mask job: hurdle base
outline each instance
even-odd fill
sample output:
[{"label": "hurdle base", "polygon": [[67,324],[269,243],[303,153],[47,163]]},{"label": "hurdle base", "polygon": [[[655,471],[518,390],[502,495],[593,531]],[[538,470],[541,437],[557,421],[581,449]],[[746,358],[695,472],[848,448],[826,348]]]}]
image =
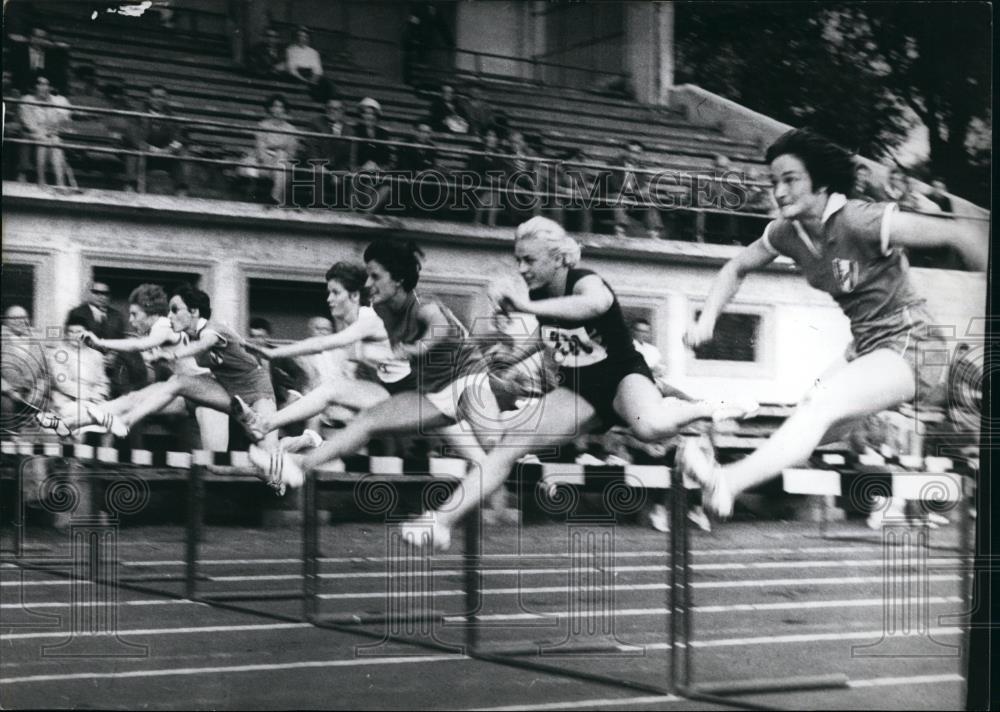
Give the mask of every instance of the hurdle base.
[{"label": "hurdle base", "polygon": [[630,646],[623,644],[610,644],[578,645],[559,647],[539,643],[531,646],[493,647],[481,647],[476,650],[490,656],[535,657],[551,659],[568,658],[609,653],[632,653],[637,656],[645,654],[645,649],[640,646]]},{"label": "hurdle base", "polygon": [[839,689],[847,687],[849,683],[848,677],[844,673],[789,677],[779,678],[761,678],[713,683],[699,683],[684,690],[687,695],[702,696],[706,698],[735,696],[736,695],[797,692],[825,689]]}]

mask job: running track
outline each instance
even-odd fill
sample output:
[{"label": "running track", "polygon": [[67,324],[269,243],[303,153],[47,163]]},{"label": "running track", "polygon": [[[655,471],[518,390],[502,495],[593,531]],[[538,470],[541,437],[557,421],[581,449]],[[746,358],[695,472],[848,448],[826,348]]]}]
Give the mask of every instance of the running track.
[{"label": "running track", "polygon": [[[656,696],[490,664],[465,657],[389,642],[372,649],[373,639],[162,597],[102,588],[103,596],[114,596],[119,638],[136,647],[127,648],[107,635],[77,637],[74,657],[66,656],[67,630],[88,625],[94,591],[53,575],[0,568],[0,708],[307,709],[714,709],[712,705]],[[814,525],[799,523],[729,523],[711,534],[693,533],[695,680],[708,681],[842,672],[852,681],[849,689],[746,697],[763,703],[818,709],[959,709],[964,703],[960,666],[953,647],[961,640],[953,615],[961,610],[955,553],[931,549],[924,585],[909,588],[913,629],[862,655],[857,647],[880,641],[886,616],[902,624],[898,610],[886,608],[885,581],[913,581],[913,577],[888,577],[878,535],[851,521],[840,529],[870,542],[820,540]],[[484,540],[484,643],[555,645],[569,634],[568,607],[615,611],[606,636],[598,624],[593,636],[618,642],[620,651],[586,656],[546,658],[546,662],[664,685],[668,660],[665,601],[666,536],[635,525],[614,528],[614,556],[597,568],[575,566],[571,578],[566,528],[550,523],[492,529]],[[454,556],[435,556],[430,573],[394,569],[388,585],[385,536],[379,524],[323,526],[323,608],[329,612],[384,612],[387,588],[432,595],[434,607],[452,615],[435,633],[439,641],[462,643],[461,562]],[[299,533],[293,529],[208,528],[202,552],[205,591],[286,589],[300,586]],[[119,550],[124,573],[183,572],[180,528],[135,527],[122,530]],[[66,537],[43,532],[37,542],[53,555],[68,552]],[[300,602],[250,603],[262,610],[297,615]],[[587,601],[569,591],[570,580],[605,592]],[[931,533],[933,544],[954,545],[955,526]],[[889,570],[915,572],[920,557]],[[586,624],[575,641],[594,641]],[[180,584],[152,584],[180,592]]]}]

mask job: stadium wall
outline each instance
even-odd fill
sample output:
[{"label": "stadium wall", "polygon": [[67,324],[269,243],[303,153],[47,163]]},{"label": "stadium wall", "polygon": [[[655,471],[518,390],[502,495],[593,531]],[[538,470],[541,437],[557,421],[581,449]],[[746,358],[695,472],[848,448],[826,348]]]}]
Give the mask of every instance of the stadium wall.
[{"label": "stadium wall", "polygon": [[[252,284],[300,284],[321,294],[324,271],[336,260],[360,260],[363,249],[374,238],[388,235],[415,239],[428,254],[421,288],[440,297],[469,322],[489,314],[486,285],[499,275],[515,275],[512,254],[513,231],[425,220],[372,218],[355,214],[273,210],[242,204],[147,195],[92,194],[82,197],[44,195],[29,185],[9,184],[4,196],[3,264],[31,266],[34,273],[34,298],[29,307],[36,327],[60,327],[68,310],[80,302],[94,270],[131,270],[127,274],[201,275],[201,287],[211,295],[217,317],[246,333]],[[846,321],[828,296],[810,288],[788,262],[778,262],[772,269],[748,277],[732,309],[758,318],[756,356],[749,362],[695,360],[680,339],[691,315],[698,309],[719,266],[739,248],[719,245],[592,236],[584,237],[584,263],[607,278],[628,313],[649,318],[673,384],[700,397],[730,397],[736,393],[770,403],[794,402],[850,340]],[[914,270],[915,278],[936,317],[955,338],[981,333],[986,301],[985,276],[944,270]],[[289,324],[299,326],[299,332],[276,335],[304,337],[304,321],[317,312],[300,307],[300,292],[267,291],[273,311],[288,312]]]}]

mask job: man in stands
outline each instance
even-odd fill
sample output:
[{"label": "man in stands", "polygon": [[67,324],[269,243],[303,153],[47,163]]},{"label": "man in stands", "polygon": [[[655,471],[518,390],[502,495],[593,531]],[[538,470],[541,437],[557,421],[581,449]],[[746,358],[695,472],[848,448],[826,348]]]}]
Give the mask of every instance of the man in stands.
[{"label": "man in stands", "polygon": [[455,93],[453,86],[449,84],[443,84],[440,89],[440,93],[432,99],[428,120],[432,128],[436,131],[447,133],[465,134],[469,132],[469,124],[464,115],[464,111]]},{"label": "man in stands", "polygon": [[350,182],[345,180],[345,176],[351,169],[355,147],[354,142],[345,139],[355,136],[352,127],[348,124],[344,115],[343,102],[336,98],[330,98],[325,104],[325,113],[313,119],[308,127],[311,132],[324,134],[324,138],[312,137],[308,143],[306,159],[323,162],[317,170],[322,172],[325,187],[332,188],[335,201],[324,201],[325,205],[347,206],[346,185]]},{"label": "man in stands", "polygon": [[614,206],[615,234],[619,236],[625,236],[634,231],[633,225],[639,221],[645,228],[647,237],[660,238],[663,225],[656,205],[651,205],[649,189],[651,177],[644,156],[644,145],[637,140],[628,141],[625,151],[617,159],[623,169],[612,175],[610,196]]},{"label": "man in stands", "polygon": [[410,146],[400,146],[397,150],[396,168],[405,172],[399,192],[404,196],[404,202],[409,209],[426,210],[422,197],[426,195],[426,200],[438,205],[441,201],[441,191],[447,191],[447,187],[442,178],[435,175],[426,175],[427,171],[437,170],[438,150],[433,140],[431,127],[427,122],[419,121],[412,137],[406,139]]},{"label": "man in stands", "polygon": [[140,156],[130,155],[126,157],[126,191],[138,190],[145,193],[145,180],[148,170],[160,168],[169,172],[173,180],[175,191],[178,196],[186,196],[190,185],[190,163],[184,159],[189,155],[184,127],[181,122],[171,119],[174,113],[169,105],[169,97],[166,87],[157,84],[150,88],[144,112],[152,115],[143,117],[132,123],[124,142],[128,149],[154,154],[150,156]]},{"label": "man in stands", "polygon": [[69,62],[68,45],[51,41],[46,28],[37,24],[30,27],[27,38],[12,35],[5,63],[11,70],[15,85],[22,94],[27,94],[34,90],[36,77],[43,73],[49,80],[54,90],[63,95],[68,94],[68,68]]},{"label": "man in stands", "polygon": [[495,128],[497,124],[497,111],[485,100],[481,86],[477,83],[472,83],[468,89],[468,95],[461,103],[461,110],[470,127],[472,133],[482,136],[487,128]]},{"label": "man in stands", "polygon": [[278,30],[269,26],[264,32],[263,40],[256,43],[248,53],[246,65],[251,74],[261,77],[277,77],[285,72],[285,51],[282,49]]}]

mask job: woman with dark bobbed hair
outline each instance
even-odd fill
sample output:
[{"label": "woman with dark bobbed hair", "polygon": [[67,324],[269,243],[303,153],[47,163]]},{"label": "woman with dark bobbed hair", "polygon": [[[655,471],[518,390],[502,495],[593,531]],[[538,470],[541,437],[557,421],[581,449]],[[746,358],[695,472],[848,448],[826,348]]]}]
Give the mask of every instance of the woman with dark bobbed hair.
[{"label": "woman with dark bobbed hair", "polygon": [[779,138],[766,152],[780,216],[768,224],[761,238],[745,248],[722,268],[715,280],[697,322],[689,327],[684,341],[693,348],[711,341],[717,319],[748,272],[765,267],[781,254],[794,260],[810,285],[831,295],[849,320],[854,343],[824,373],[793,414],[760,448],[743,460],[719,467],[703,441],[688,440],[678,453],[678,465],[703,485],[705,506],[724,519],[731,514],[734,496],[807,459],[819,444],[834,435],[834,426],[917,399],[928,404],[944,399],[947,367],[917,355],[940,338],[929,326],[934,323],[910,280],[907,261],[900,248],[954,247],[972,270],[986,270],[989,243],[962,222],[897,211],[896,203],[871,203],[845,198],[852,186],[855,167],[851,155],[826,139],[807,130],[791,130]]},{"label": "woman with dark bobbed hair", "polygon": [[[320,446],[301,456],[287,452],[275,453],[252,445],[249,454],[252,462],[264,471],[268,480],[279,480],[293,487],[303,483],[304,472],[361,449],[370,439],[383,435],[440,431],[462,449],[470,461],[482,461],[499,417],[499,411],[480,352],[468,338],[467,330],[448,308],[435,299],[417,294],[423,254],[414,243],[397,240],[379,240],[369,245],[363,253],[367,278],[365,285],[374,310],[383,323],[395,356],[407,359],[416,376],[411,389],[396,391],[388,398],[364,410]],[[457,436],[460,430],[456,423],[467,420],[475,436],[475,442]]]},{"label": "woman with dark bobbed hair", "polygon": [[[336,362],[335,377],[327,379],[304,396],[268,417],[254,412],[243,400],[237,399],[236,408],[246,416],[242,420],[250,436],[256,443],[269,432],[310,418],[321,413],[330,406],[341,406],[351,411],[362,410],[389,398],[392,394],[416,388],[416,381],[408,361],[395,355],[382,320],[370,306],[363,305],[362,293],[367,276],[364,266],[338,261],[327,272],[327,302],[334,325],[335,333],[313,337],[291,344],[268,349],[247,345],[248,351],[268,359],[287,358],[324,353],[331,354]],[[374,380],[361,377],[364,371],[374,372]]]}]

